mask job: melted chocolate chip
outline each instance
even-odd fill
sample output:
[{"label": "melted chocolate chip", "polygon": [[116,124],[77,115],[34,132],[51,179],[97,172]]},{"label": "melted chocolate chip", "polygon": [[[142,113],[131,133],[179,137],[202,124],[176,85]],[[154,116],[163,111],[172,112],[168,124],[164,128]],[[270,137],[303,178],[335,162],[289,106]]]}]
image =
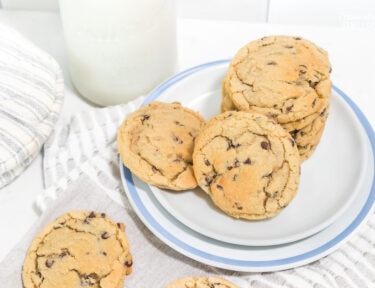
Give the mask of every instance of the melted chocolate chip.
[{"label": "melted chocolate chip", "polygon": [[53,266],[54,262],[54,260],[52,259],[48,259],[45,261],[45,265],[47,268],[51,268]]},{"label": "melted chocolate chip", "polygon": [[104,239],[104,240],[109,238],[110,236],[111,235],[107,232],[103,232],[101,235],[101,238]]},{"label": "melted chocolate chip", "polygon": [[262,141],[260,144],[262,149],[267,150],[269,150],[270,146],[269,148],[269,143],[265,141]]},{"label": "melted chocolate chip", "polygon": [[252,163],[250,158],[247,158],[246,161],[245,159],[243,163],[247,165],[251,165]]},{"label": "melted chocolate chip", "polygon": [[311,105],[313,109],[315,107],[317,99],[315,98],[312,103]]},{"label": "melted chocolate chip", "polygon": [[278,64],[274,61],[270,61],[266,63],[268,64],[267,65],[271,66],[275,66]]},{"label": "melted chocolate chip", "polygon": [[223,190],[223,186],[222,186],[219,184],[216,185],[216,186],[219,190]]},{"label": "melted chocolate chip", "polygon": [[242,205],[237,202],[235,202],[234,205],[237,210],[242,210],[243,209]]},{"label": "melted chocolate chip", "polygon": [[133,263],[133,261],[132,260],[128,260],[124,262],[124,266],[127,267],[132,267]]},{"label": "melted chocolate chip", "polygon": [[144,122],[144,121],[148,120],[150,117],[150,115],[144,114],[146,115],[142,115],[141,122],[143,126]]},{"label": "melted chocolate chip", "polygon": [[205,180],[205,185],[208,186],[212,183],[213,179],[212,181],[212,178],[211,178],[207,176],[206,176],[204,180]]},{"label": "melted chocolate chip", "polygon": [[326,109],[325,107],[323,110],[319,115],[322,117],[325,115]]},{"label": "melted chocolate chip", "polygon": [[206,158],[205,162],[204,162],[206,166],[210,166],[211,164],[209,160],[207,159]]},{"label": "melted chocolate chip", "polygon": [[289,112],[291,111],[294,106],[293,104],[291,105],[287,107],[286,106],[286,111]]},{"label": "melted chocolate chip", "polygon": [[183,140],[180,138],[178,137],[180,136],[172,135],[172,137],[173,141],[179,144],[183,144]]},{"label": "melted chocolate chip", "polygon": [[295,145],[295,140],[290,138],[290,141],[293,148]]},{"label": "melted chocolate chip", "polygon": [[184,124],[182,124],[182,123],[178,121],[174,121],[174,125],[175,124],[178,126],[184,126]]}]

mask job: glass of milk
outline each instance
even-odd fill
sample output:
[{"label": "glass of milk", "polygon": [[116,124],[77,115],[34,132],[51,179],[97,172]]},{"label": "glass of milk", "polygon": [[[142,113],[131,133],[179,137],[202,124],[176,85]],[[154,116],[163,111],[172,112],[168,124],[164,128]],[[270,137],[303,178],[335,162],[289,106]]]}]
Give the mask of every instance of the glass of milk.
[{"label": "glass of milk", "polygon": [[176,33],[176,17],[174,0],[60,0],[59,4],[68,58],[70,75],[74,86],[83,97],[96,104],[103,106],[125,103],[138,96],[145,94],[176,71],[177,62]]}]

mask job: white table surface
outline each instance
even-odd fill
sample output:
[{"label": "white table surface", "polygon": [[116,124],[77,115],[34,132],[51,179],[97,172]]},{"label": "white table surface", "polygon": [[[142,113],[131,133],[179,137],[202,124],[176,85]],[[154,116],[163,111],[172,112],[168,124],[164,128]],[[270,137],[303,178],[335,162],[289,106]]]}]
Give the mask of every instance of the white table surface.
[{"label": "white table surface", "polygon": [[[251,40],[267,35],[276,34],[289,34],[298,35],[311,40],[328,51],[333,68],[332,77],[334,83],[354,100],[375,128],[375,40],[372,36],[374,31],[317,26],[285,26],[260,23],[187,19],[178,19],[177,29],[178,33],[179,65],[179,71],[195,65],[219,59],[230,58],[242,46]],[[13,182],[0,190],[0,261],[23,236],[38,217],[38,213],[34,205],[35,196],[43,190],[42,161],[43,157],[41,152],[27,169]],[[65,103],[60,121],[68,122],[72,115],[91,105],[82,99],[72,88],[69,78],[61,26],[58,14],[43,12],[12,11],[0,10],[0,23],[11,26],[23,34],[33,42],[54,57],[60,64],[64,72],[66,87]]]}]

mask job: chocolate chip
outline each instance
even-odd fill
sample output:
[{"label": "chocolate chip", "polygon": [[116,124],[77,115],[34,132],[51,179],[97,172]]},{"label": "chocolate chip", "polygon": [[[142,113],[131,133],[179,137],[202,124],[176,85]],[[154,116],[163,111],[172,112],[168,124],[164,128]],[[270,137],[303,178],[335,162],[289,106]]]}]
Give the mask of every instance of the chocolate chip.
[{"label": "chocolate chip", "polygon": [[237,210],[242,210],[243,209],[242,205],[237,202],[235,202],[234,205]]},{"label": "chocolate chip", "polygon": [[283,47],[289,49],[291,49],[295,46],[291,45],[284,45]]},{"label": "chocolate chip", "polygon": [[68,249],[64,248],[63,250],[62,248],[62,251],[59,255],[60,258],[62,258],[69,254],[69,253]]},{"label": "chocolate chip", "polygon": [[184,126],[184,124],[183,124],[178,121],[174,121],[174,125],[175,124],[178,126]]},{"label": "chocolate chip", "polygon": [[311,108],[314,108],[316,104],[317,99],[316,97],[313,101],[311,106],[313,107]]},{"label": "chocolate chip", "polygon": [[237,180],[238,176],[238,174],[234,174],[232,178],[232,181],[235,182]]},{"label": "chocolate chip", "polygon": [[227,142],[228,143],[227,150],[229,150],[233,148],[236,148],[240,146],[240,144],[234,144],[232,140],[230,139],[228,139]]},{"label": "chocolate chip", "polygon": [[294,106],[293,104],[291,105],[287,107],[286,106],[286,111],[289,112],[291,111]]},{"label": "chocolate chip", "polygon": [[144,114],[146,115],[142,115],[141,122],[143,125],[144,123],[144,121],[148,120],[150,117],[150,115]]},{"label": "chocolate chip", "polygon": [[211,178],[207,176],[206,176],[204,180],[205,180],[205,185],[208,186],[212,183],[212,178]]},{"label": "chocolate chip", "polygon": [[117,226],[121,231],[125,231],[125,225],[123,223],[119,222],[118,221]]},{"label": "chocolate chip", "polygon": [[295,142],[293,138],[292,140],[290,137],[290,141],[293,148],[295,146]]},{"label": "chocolate chip", "polygon": [[233,166],[228,166],[227,169],[229,171],[233,169]]},{"label": "chocolate chip", "polygon": [[265,141],[262,141],[260,145],[261,145],[261,148],[265,150],[269,150],[269,143]]},{"label": "chocolate chip", "polygon": [[211,164],[209,160],[207,159],[206,158],[205,162],[204,162],[206,166],[210,166]]},{"label": "chocolate chip", "polygon": [[128,260],[124,262],[124,266],[127,267],[132,267],[133,263],[133,261],[132,260]]},{"label": "chocolate chip", "polygon": [[250,158],[248,158],[242,163],[249,165],[253,164],[252,163]]},{"label": "chocolate chip", "polygon": [[235,166],[233,167],[237,167],[236,168],[240,166],[240,161],[236,158],[233,165]]},{"label": "chocolate chip", "polygon": [[104,251],[102,251],[99,253],[105,256],[107,256],[107,253]]},{"label": "chocolate chip", "polygon": [[275,66],[278,64],[274,61],[269,61],[268,63],[267,61],[267,65],[274,66]]},{"label": "chocolate chip", "polygon": [[298,132],[300,131],[298,130],[294,130],[290,132],[290,134],[294,140],[296,140]]},{"label": "chocolate chip", "polygon": [[108,239],[110,236],[111,235],[107,232],[103,232],[101,235],[101,238],[104,239]]},{"label": "chocolate chip", "polygon": [[299,37],[294,37],[295,40],[301,40],[303,38]]},{"label": "chocolate chip", "polygon": [[88,218],[95,218],[96,216],[94,211],[91,211],[89,215],[88,214]]},{"label": "chocolate chip", "polygon": [[104,218],[106,217],[106,214],[105,213],[101,213],[101,217]]},{"label": "chocolate chip", "polygon": [[172,135],[172,137],[173,141],[179,144],[183,144],[183,140],[181,140],[178,136],[174,135]]},{"label": "chocolate chip", "polygon": [[322,117],[325,115],[326,109],[325,107],[323,110],[319,115]]},{"label": "chocolate chip", "polygon": [[54,262],[54,260],[52,259],[47,259],[45,262],[45,264],[47,268],[51,268],[53,266]]},{"label": "chocolate chip", "polygon": [[316,81],[308,80],[308,83],[311,88],[315,89],[315,88],[318,83],[318,81]]},{"label": "chocolate chip", "polygon": [[216,185],[216,186],[219,190],[223,190],[223,186],[222,186],[219,184]]}]

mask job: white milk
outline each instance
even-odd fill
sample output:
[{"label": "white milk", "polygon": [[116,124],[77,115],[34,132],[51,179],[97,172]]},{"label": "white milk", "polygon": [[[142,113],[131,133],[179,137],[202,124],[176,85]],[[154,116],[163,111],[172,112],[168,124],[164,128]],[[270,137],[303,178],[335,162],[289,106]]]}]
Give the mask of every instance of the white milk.
[{"label": "white milk", "polygon": [[138,96],[148,92],[162,81],[175,72],[177,55],[176,50],[176,21],[174,0],[60,0],[60,9],[72,82],[81,95],[93,102],[100,105],[110,105],[124,103]]}]

